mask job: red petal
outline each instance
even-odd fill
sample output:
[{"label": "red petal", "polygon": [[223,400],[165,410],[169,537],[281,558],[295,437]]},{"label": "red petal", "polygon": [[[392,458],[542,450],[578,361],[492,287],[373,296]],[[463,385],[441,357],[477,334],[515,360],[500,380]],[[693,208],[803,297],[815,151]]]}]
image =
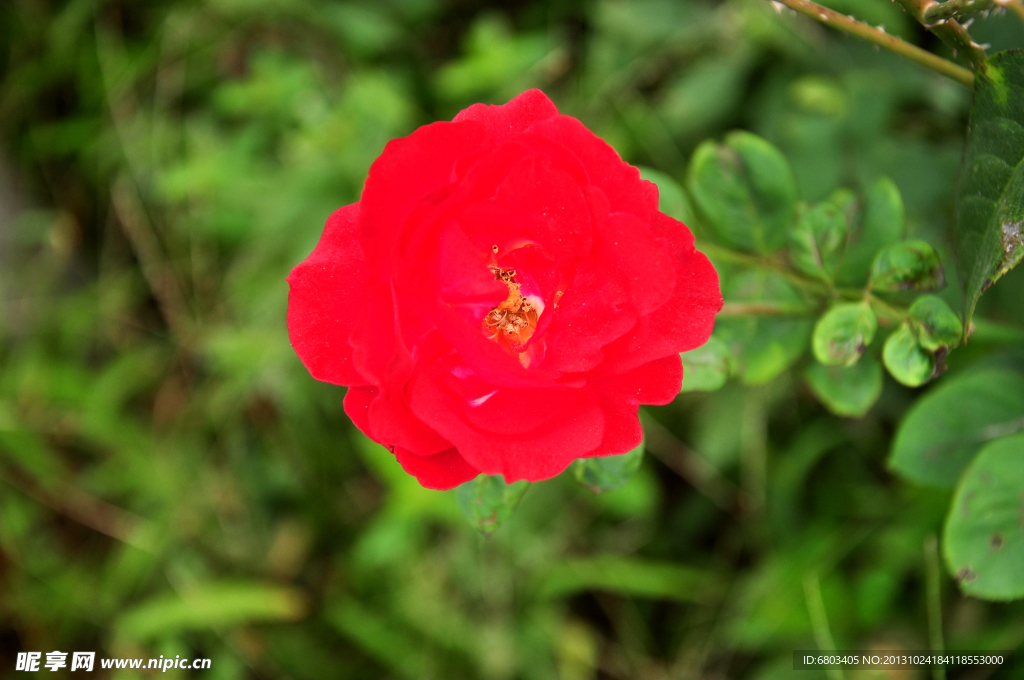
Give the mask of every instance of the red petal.
[{"label": "red petal", "polygon": [[693,236],[685,225],[661,213],[656,213],[652,223],[652,231],[655,237],[664,239],[676,270],[676,284],[671,300],[649,315],[641,318],[634,329],[604,349],[606,360],[600,367],[602,374],[616,374],[664,357],[695,348],[706,342],[713,328],[715,315],[721,308],[723,303],[717,273],[706,256],[693,248]]},{"label": "red petal", "polygon": [[604,357],[602,348],[631,329],[637,322],[637,314],[627,306],[629,297],[616,272],[598,271],[594,262],[590,261],[580,266],[573,281],[559,301],[557,310],[552,303],[544,314],[552,314],[551,324],[545,336],[546,350],[542,368],[570,373],[588,371],[599,365]]},{"label": "red petal", "polygon": [[612,213],[598,231],[599,245],[598,258],[611,263],[622,275],[630,290],[633,305],[641,315],[646,315],[665,304],[671,296],[675,285],[675,266],[666,250],[666,245],[653,237],[648,226],[630,213]]},{"label": "red petal", "polygon": [[560,115],[536,124],[530,128],[530,132],[537,133],[559,142],[572,150],[587,170],[590,183],[602,190],[607,197],[612,212],[629,212],[646,221],[652,213],[657,211],[658,193],[655,185],[640,178],[639,170],[623,161],[613,148],[589,130],[578,120],[570,116]]},{"label": "red petal", "polygon": [[558,115],[558,111],[553,102],[539,89],[531,89],[519,95],[503,105],[475,104],[462,111],[454,117],[455,122],[470,120],[483,123],[494,141],[499,144],[524,131],[533,124]]},{"label": "red petal", "polygon": [[583,457],[592,457],[623,454],[639,446],[643,437],[643,432],[639,421],[637,405],[624,402],[601,394],[599,398],[605,421],[605,427],[601,444],[594,450],[588,453]]},{"label": "red petal", "polygon": [[465,461],[455,448],[451,448],[438,454],[427,456],[418,456],[400,448],[396,448],[395,453],[397,460],[408,473],[416,477],[422,486],[429,489],[446,490],[453,488],[476,477],[480,473]]},{"label": "red petal", "polygon": [[582,389],[503,389],[489,399],[468,401],[459,391],[459,379],[451,372],[458,369],[451,359],[430,363],[420,371],[412,386],[410,403],[414,413],[453,443],[468,463],[486,474],[502,474],[510,482],[522,479],[537,481],[558,475],[575,459],[599,447],[604,431],[604,415],[596,403]]},{"label": "red petal", "polygon": [[360,431],[368,437],[380,443],[371,433],[368,418],[368,407],[378,393],[378,389],[374,387],[349,387],[343,402],[345,412]]},{"label": "red petal", "polygon": [[408,214],[419,201],[453,181],[456,164],[461,158],[476,155],[494,146],[483,124],[472,121],[460,122],[439,122],[421,127],[407,137],[390,141],[370,169],[361,200],[360,239],[365,252],[370,275],[387,279],[390,271],[390,254]]},{"label": "red petal", "polygon": [[319,242],[309,257],[293,269],[287,280],[290,286],[287,321],[291,343],[303,363],[315,379],[340,385],[361,385],[367,382],[353,366],[353,348],[349,340],[364,298],[366,275],[364,257],[357,238],[357,227],[360,205],[355,203],[336,210],[329,218]]},{"label": "red petal", "polygon": [[683,377],[682,361],[678,354],[653,361],[616,376],[591,381],[590,385],[603,395],[623,401],[630,404],[662,405],[670,403],[679,393]]}]

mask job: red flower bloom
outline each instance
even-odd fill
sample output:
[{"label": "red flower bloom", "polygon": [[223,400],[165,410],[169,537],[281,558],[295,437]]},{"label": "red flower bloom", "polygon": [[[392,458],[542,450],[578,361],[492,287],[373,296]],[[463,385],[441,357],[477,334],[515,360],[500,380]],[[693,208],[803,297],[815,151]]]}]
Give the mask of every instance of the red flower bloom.
[{"label": "red flower bloom", "polygon": [[717,274],[705,256],[696,250],[688,227],[658,211],[658,190],[575,118],[560,114],[543,92],[531,89],[502,106],[473,105],[448,122],[433,123],[389,143],[372,166],[360,201],[332,213],[315,251],[291,272],[288,323],[292,345],[314,378],[349,387],[344,408],[361,431],[394,452],[400,464],[426,487],[445,490],[483,473],[534,481],[557,475],[576,458],[624,453],[640,444],[639,404],[668,404],[679,391],[683,372],[679,353],[705,343],[722,302]]}]

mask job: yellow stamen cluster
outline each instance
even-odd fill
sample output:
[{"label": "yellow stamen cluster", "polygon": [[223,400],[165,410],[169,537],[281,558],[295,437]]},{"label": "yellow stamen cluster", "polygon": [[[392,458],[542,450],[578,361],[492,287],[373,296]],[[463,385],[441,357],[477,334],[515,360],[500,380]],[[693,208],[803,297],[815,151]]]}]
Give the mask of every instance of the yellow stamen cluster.
[{"label": "yellow stamen cluster", "polygon": [[485,316],[483,323],[487,337],[516,353],[529,341],[535,331],[538,317],[537,311],[532,303],[520,294],[520,284],[515,281],[516,270],[506,270],[490,264],[490,269],[497,279],[506,284],[509,292],[508,297]]}]

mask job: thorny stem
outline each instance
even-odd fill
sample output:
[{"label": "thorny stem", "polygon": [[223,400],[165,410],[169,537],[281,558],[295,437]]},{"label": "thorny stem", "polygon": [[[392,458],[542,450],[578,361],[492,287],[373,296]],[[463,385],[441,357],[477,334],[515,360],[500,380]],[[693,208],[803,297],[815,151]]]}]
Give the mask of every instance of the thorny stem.
[{"label": "thorny stem", "polygon": [[1015,13],[1022,22],[1024,22],[1024,4],[1019,0],[995,0],[995,4],[1008,9]]},{"label": "thorny stem", "polygon": [[[788,267],[784,262],[768,257],[739,252],[713,243],[702,241],[696,244],[697,248],[713,259],[728,263],[737,264],[752,268],[767,269],[776,273],[798,288],[821,295],[852,300],[859,299],[863,296],[863,290],[852,288],[837,288],[825,281],[806,276]],[[780,311],[784,307],[786,311],[761,312],[774,314],[791,315],[809,311],[806,306],[790,305],[771,305]]]},{"label": "thorny stem", "polygon": [[926,25],[947,19],[958,19],[970,14],[987,10],[993,6],[995,0],[946,0],[945,2],[932,4],[925,9],[922,16],[922,20]]},{"label": "thorny stem", "polygon": [[964,27],[953,18],[945,18],[937,20],[929,20],[929,13],[935,11],[934,7],[941,7],[935,0],[899,0],[900,4],[919,22],[937,36],[956,53],[962,52],[976,70],[988,60],[984,48],[975,43]]},{"label": "thorny stem", "polygon": [[887,33],[883,30],[875,28],[827,8],[809,0],[772,0],[825,24],[890,50],[908,59],[953,79],[968,87],[973,87],[974,75],[968,70]]}]

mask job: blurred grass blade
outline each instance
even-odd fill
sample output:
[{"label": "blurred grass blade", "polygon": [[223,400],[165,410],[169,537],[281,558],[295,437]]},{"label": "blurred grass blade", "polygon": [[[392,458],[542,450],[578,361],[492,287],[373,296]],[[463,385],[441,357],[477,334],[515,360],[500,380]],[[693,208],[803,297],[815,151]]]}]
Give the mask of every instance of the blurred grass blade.
[{"label": "blurred grass blade", "polygon": [[553,565],[541,578],[538,590],[541,597],[551,598],[568,596],[584,590],[599,590],[638,597],[687,602],[704,602],[716,599],[724,591],[724,582],[720,575],[711,571],[692,568],[670,563],[649,561],[632,558],[604,556],[594,558],[569,560]]},{"label": "blurred grass blade", "polygon": [[417,680],[426,677],[427,661],[418,644],[405,633],[394,626],[392,621],[369,610],[357,601],[347,598],[330,605],[324,615],[331,626],[384,666],[392,669],[401,677]]},{"label": "blurred grass blade", "polygon": [[182,596],[174,593],[159,595],[124,613],[117,619],[115,638],[122,641],[145,641],[195,630],[218,630],[255,622],[278,621],[294,621],[303,617],[307,610],[307,597],[295,588],[253,582],[220,582],[203,585]]}]

